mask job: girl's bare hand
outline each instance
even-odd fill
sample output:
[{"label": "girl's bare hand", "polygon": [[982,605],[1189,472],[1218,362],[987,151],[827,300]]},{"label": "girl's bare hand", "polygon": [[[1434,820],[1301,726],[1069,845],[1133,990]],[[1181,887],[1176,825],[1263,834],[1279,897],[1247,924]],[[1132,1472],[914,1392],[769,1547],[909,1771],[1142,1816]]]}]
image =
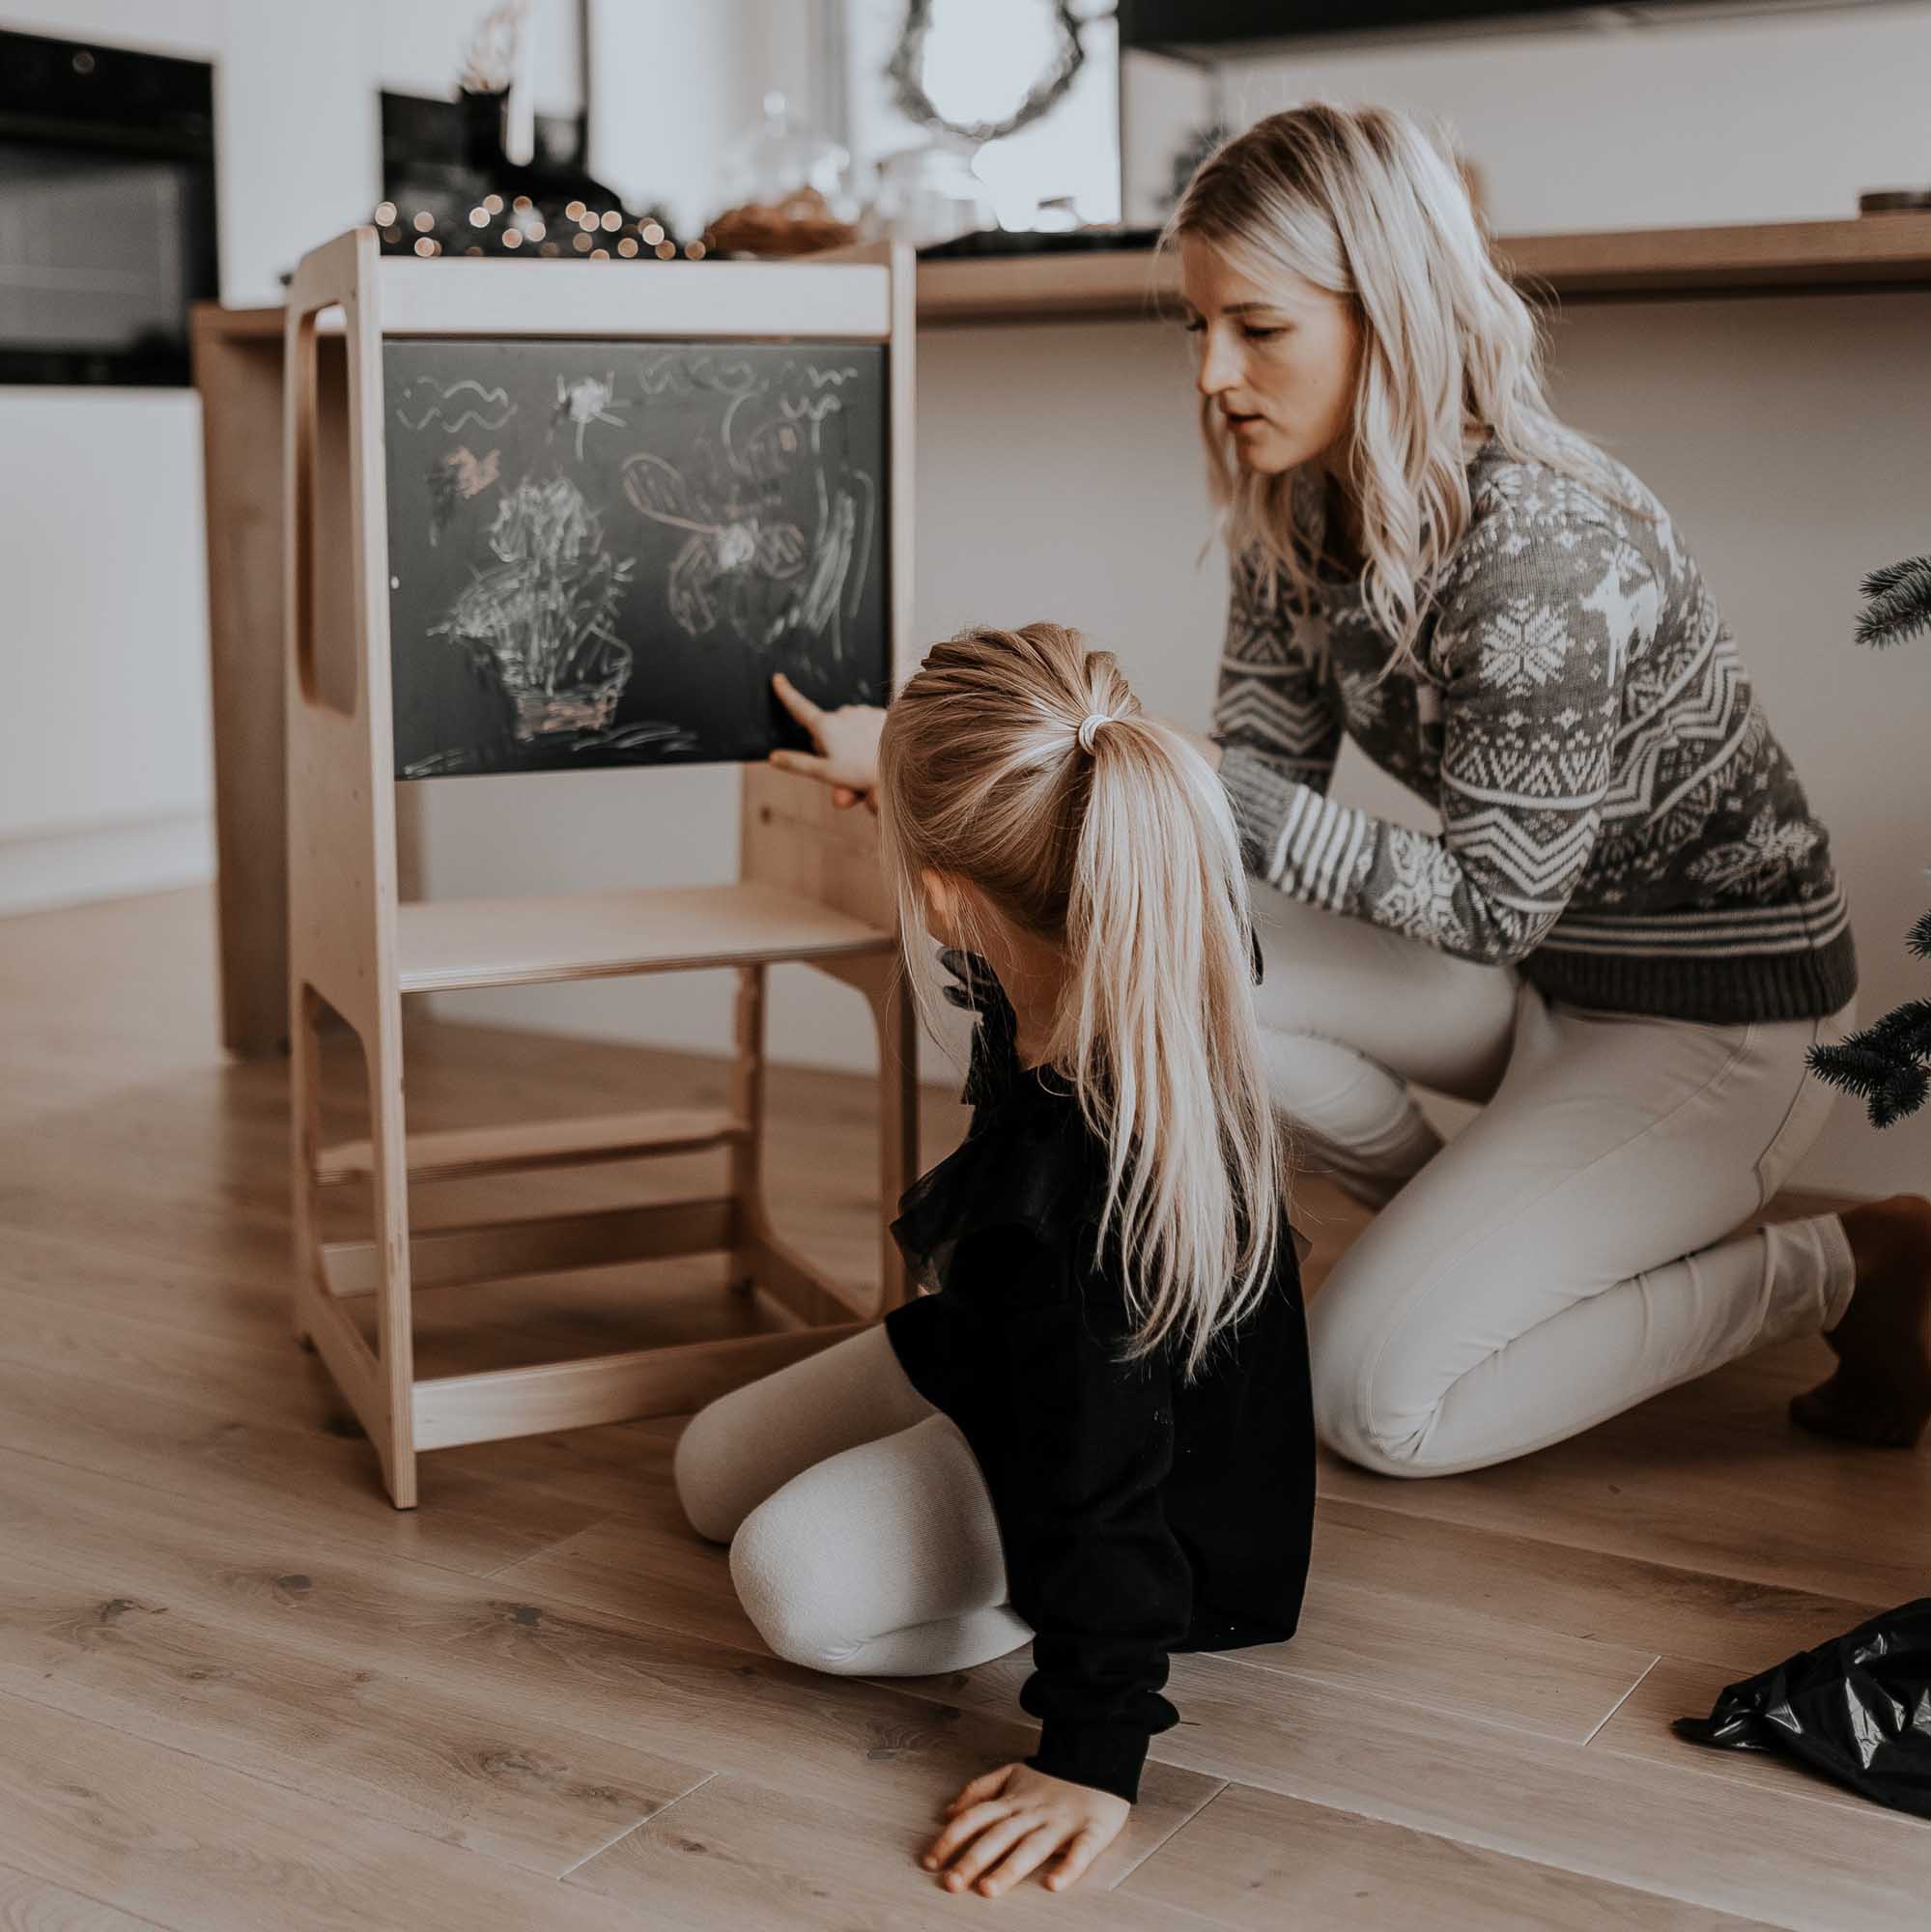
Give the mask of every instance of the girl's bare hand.
[{"label": "girl's bare hand", "polygon": [[1003,1766],[970,1781],[945,1810],[951,1821],[921,1858],[925,1870],[941,1870],[945,1889],[957,1893],[974,1885],[982,1896],[996,1897],[1052,1860],[1042,1876],[1043,1885],[1057,1891],[1071,1888],[1118,1833],[1130,1814],[1130,1804],[1117,1795],[1050,1776],[1021,1763]]},{"label": "girl's bare hand", "polygon": [[875,792],[878,781],[878,748],[885,713],[882,707],[847,704],[829,711],[817,706],[781,673],[774,673],[773,690],[789,714],[809,731],[817,754],[781,749],[770,753],[770,762],[781,769],[815,778],[833,787],[835,804],[845,809],[862,801],[876,810]]}]

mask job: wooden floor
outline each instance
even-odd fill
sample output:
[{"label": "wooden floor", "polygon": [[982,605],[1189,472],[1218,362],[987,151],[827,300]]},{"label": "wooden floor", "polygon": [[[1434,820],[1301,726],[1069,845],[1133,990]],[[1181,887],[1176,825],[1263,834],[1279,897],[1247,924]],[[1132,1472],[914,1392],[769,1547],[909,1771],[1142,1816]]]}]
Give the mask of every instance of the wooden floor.
[{"label": "wooden floor", "polygon": [[[948,1898],[912,1862],[938,1806],[970,1774],[1030,1747],[1013,1700],[1024,1656],[940,1682],[837,1681],[771,1661],[734,1604],[724,1555],[684,1529],[669,1484],[674,1424],[635,1425],[430,1457],[419,1512],[388,1508],[372,1459],[286,1329],[285,1068],[227,1064],[215,1046],[210,900],[194,892],[0,922],[0,1926],[462,1932],[953,1925],[986,1912],[1010,1924],[1166,1928],[1908,1927],[1931,1923],[1931,1826],[1870,1806],[1779,1763],[1698,1752],[1667,1729],[1734,1679],[1926,1588],[1931,1572],[1931,1457],[1828,1447],[1789,1433],[1782,1404],[1822,1366],[1817,1344],[1764,1355],[1513,1468],[1406,1485],[1326,1464],[1309,1612],[1292,1645],[1175,1662],[1181,1725],[1160,1739],[1130,1829],[1081,1891]],[[725,1300],[710,1263],[423,1296],[426,1372],[774,1319]],[[412,1119],[428,1127],[722,1094],[715,1065],[445,1025],[412,1043]],[[793,1074],[774,1081],[780,1199],[805,1245],[860,1274],[872,1263],[865,1084]],[[553,1180],[555,1196],[591,1203],[688,1185],[710,1169],[663,1163]],[[422,1217],[454,1221],[505,1205],[500,1181],[423,1190]],[[1359,1219],[1313,1186],[1300,1206],[1325,1269]],[[926,1153],[941,1151],[958,1115],[935,1101]],[[342,1096],[360,1073],[338,1054]]]}]

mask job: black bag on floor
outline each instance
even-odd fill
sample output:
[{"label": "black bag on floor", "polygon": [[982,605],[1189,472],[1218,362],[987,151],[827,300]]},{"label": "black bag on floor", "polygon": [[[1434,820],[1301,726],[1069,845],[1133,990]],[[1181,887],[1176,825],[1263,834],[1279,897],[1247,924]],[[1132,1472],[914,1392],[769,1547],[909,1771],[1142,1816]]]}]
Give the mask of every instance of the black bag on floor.
[{"label": "black bag on floor", "polygon": [[1770,1750],[1787,1755],[1881,1804],[1931,1819],[1931,1598],[1922,1598],[1877,1615],[1856,1629],[1721,1691],[1709,1719],[1678,1719],[1673,1731],[1690,1742],[1721,1748]]}]

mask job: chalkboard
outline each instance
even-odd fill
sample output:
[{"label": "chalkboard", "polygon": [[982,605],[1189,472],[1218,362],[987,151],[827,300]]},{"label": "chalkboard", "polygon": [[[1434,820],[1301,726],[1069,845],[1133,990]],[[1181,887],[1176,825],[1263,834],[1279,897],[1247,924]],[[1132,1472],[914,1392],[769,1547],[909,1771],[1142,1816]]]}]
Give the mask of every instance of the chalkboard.
[{"label": "chalkboard", "polygon": [[762,759],[775,746],[809,742],[770,696],[771,672],[781,669],[818,703],[883,702],[889,691],[886,405],[884,346],[821,343],[408,339],[384,345],[384,421],[395,756],[398,779],[601,766]]}]

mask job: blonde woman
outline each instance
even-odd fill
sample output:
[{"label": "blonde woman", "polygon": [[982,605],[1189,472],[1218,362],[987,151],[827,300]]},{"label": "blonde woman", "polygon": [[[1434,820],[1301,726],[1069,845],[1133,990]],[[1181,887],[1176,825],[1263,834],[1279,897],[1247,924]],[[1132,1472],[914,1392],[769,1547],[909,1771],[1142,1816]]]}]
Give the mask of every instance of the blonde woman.
[{"label": "blonde woman", "polygon": [[936,646],[889,709],[879,759],[884,842],[910,935],[924,928],[948,946],[979,1020],[968,1093],[976,1111],[964,1145],[907,1192],[894,1231],[924,1293],[863,1333],[716,1402],[679,1438],[675,1480],[693,1526],[731,1545],[731,1571],[748,1613],[777,1654],[831,1672],[922,1676],[970,1667],[1032,1639],[1035,1667],[1020,1701],[1042,1723],[1036,1753],[967,1783],[922,1861],[949,1889],[996,1895],[1036,1872],[1054,1890],[1075,1882],[1125,1821],[1151,1736],[1177,1721],[1163,1690],[1170,1653],[1282,1640],[1293,1633],[1305,1581],[1313,1508],[1314,1436],[1295,1250],[1281,1209],[1284,1174],[1252,999],[1253,950],[1236,832],[1222,787],[1181,735],[1144,717],[1113,660],[1050,623],[970,634]]},{"label": "blonde woman", "polygon": [[[1805,1056],[1851,1025],[1858,969],[1829,840],[1761,707],[1736,646],[1668,513],[1633,474],[1550,415],[1532,317],[1491,258],[1456,168],[1400,113],[1312,105],[1264,119],[1204,162],[1174,215],[1211,483],[1233,564],[1211,756],[1238,818],[1266,973],[1259,995],[1272,1089],[1309,1166],[1326,1166],[1380,1212],[1333,1271],[1312,1314],[1317,1427],[1341,1454],[1391,1476],[1449,1474],[1533,1452],[1768,1343],[1823,1332],[1840,1359],[1833,1378],[1793,1405],[1799,1423],[1863,1442],[1914,1444],[1931,1414],[1931,1203],[1912,1196],[1741,1234],[1814,1140],[1832,1101]],[[1378,820],[1325,795],[1344,736],[1440,812],[1434,835]],[[779,754],[860,798],[872,783],[876,712],[815,713],[790,693],[822,755]],[[1415,1084],[1483,1105],[1446,1148],[1413,1101]]]}]

